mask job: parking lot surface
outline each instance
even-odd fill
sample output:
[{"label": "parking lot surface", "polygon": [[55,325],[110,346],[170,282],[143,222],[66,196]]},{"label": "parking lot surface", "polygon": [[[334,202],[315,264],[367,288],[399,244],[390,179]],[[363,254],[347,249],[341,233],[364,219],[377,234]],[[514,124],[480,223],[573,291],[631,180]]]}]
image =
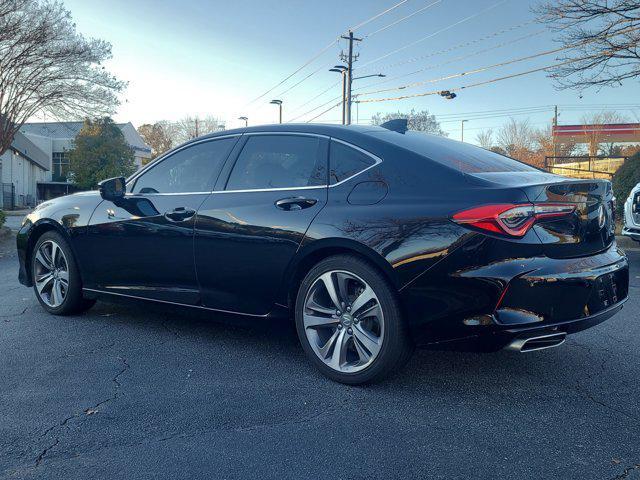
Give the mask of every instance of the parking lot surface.
[{"label": "parking lot surface", "polygon": [[505,351],[492,354],[418,351],[402,373],[378,385],[352,388],[325,380],[306,359],[289,324],[206,315],[188,310],[169,310],[143,304],[136,306],[99,303],[85,315],[70,318],[49,316],[40,308],[32,291],[18,284],[14,238],[0,240],[0,478],[94,479],[113,478],[217,478],[339,479],[390,478],[572,478],[589,479],[640,478],[640,252],[630,250],[631,276],[630,299],[621,313],[601,325],[570,337],[562,347],[523,355]]}]

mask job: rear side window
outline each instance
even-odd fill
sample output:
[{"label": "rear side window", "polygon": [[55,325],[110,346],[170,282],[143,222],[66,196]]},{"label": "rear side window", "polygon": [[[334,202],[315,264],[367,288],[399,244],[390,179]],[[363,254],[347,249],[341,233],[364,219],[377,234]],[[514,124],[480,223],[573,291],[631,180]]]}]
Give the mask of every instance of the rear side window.
[{"label": "rear side window", "polygon": [[312,186],[326,185],[326,156],[322,159],[320,138],[312,136],[280,135],[256,135],[249,137],[238,158],[227,183],[226,190],[243,190],[281,188],[294,188]]},{"label": "rear side window", "polygon": [[385,132],[375,131],[373,135],[444,165],[465,173],[500,172],[538,172],[538,169],[508,157],[466,143],[454,141],[443,137],[415,132],[407,132],[403,134],[395,132]]},{"label": "rear side window", "polygon": [[332,141],[330,148],[330,167],[329,176],[331,185],[338,183],[362,171],[375,164],[375,160],[370,156],[362,152],[340,142]]},{"label": "rear side window", "polygon": [[225,138],[191,145],[182,149],[162,160],[140,176],[136,181],[133,192],[141,194],[172,193],[207,192],[212,190],[212,185],[229,153],[236,142],[238,138]]}]

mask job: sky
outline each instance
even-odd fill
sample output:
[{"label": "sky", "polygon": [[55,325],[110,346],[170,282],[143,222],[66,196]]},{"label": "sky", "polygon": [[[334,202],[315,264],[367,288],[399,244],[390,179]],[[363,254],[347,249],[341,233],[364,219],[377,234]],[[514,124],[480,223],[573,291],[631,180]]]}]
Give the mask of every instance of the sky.
[{"label": "sky", "polygon": [[[337,42],[284,84],[266,93],[334,41],[340,34],[390,8],[400,0],[237,0],[232,2],[196,0],[64,0],[81,34],[110,41],[114,56],[105,66],[119,78],[129,82],[115,119],[121,122],[130,121],[136,126],[161,120],[176,120],[185,116],[218,116],[229,129],[243,125],[238,116],[248,116],[250,125],[278,122],[277,107],[268,103],[273,98],[283,99],[283,120],[340,123],[340,107],[314,118],[339,100],[330,101],[341,94],[340,75],[327,70],[340,63],[339,54],[347,46],[344,40]],[[550,65],[557,56],[549,55],[460,77],[434,81],[441,78],[556,48],[553,33],[534,21],[533,0],[409,0],[354,31],[364,40],[356,43],[358,58],[354,66],[354,76],[383,73],[388,77],[354,80],[353,89],[363,100],[449,89]],[[429,109],[452,139],[461,137],[461,119],[468,119],[464,126],[465,140],[473,142],[482,129],[496,129],[510,117],[527,120],[536,128],[550,124],[554,104],[559,106],[559,124],[580,123],[584,115],[606,109],[615,109],[632,121],[640,121],[640,90],[637,79],[612,88],[560,91],[543,71],[460,91],[456,99],[448,100],[436,95],[394,101],[361,103],[354,107],[354,123],[370,123],[371,116],[378,113]],[[428,82],[411,88],[368,95],[364,93],[414,82]]]}]

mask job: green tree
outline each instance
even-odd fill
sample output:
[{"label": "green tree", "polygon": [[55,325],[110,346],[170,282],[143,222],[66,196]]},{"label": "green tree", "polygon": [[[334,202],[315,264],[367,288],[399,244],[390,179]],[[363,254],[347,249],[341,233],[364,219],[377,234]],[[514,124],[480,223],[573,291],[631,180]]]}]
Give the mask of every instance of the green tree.
[{"label": "green tree", "polygon": [[639,152],[625,160],[624,164],[618,169],[613,178],[613,190],[617,200],[616,202],[618,218],[621,218],[624,213],[624,204],[633,188],[640,182],[640,152]]},{"label": "green tree", "polygon": [[129,176],[135,171],[134,158],[134,151],[126,142],[123,134],[110,117],[93,120],[87,119],[75,139],[73,149],[69,151],[70,169],[72,181],[82,188],[95,188],[98,182],[104,179],[119,176]]}]

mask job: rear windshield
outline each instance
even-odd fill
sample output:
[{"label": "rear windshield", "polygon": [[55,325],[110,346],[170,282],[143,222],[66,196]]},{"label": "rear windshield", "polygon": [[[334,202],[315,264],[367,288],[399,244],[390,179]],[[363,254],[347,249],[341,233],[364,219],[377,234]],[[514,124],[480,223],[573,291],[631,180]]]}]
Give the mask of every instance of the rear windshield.
[{"label": "rear windshield", "polygon": [[439,136],[409,131],[403,134],[392,132],[374,131],[369,133],[398,146],[416,153],[444,165],[465,173],[498,172],[539,172],[538,169],[508,157],[465,143],[455,141]]}]

